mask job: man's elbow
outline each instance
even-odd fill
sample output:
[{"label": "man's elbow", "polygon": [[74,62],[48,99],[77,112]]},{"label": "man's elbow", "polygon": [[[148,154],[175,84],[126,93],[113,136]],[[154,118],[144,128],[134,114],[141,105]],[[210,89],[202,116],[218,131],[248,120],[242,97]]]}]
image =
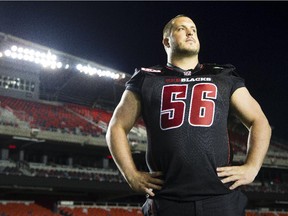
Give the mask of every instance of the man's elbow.
[{"label": "man's elbow", "polygon": [[267,118],[266,117],[265,115],[263,118],[262,116],[262,120],[260,124],[262,124],[265,129],[266,129],[267,133],[271,135],[272,131],[272,128]]},{"label": "man's elbow", "polygon": [[268,120],[265,115],[260,116],[258,119],[255,120],[253,125],[260,129],[263,133],[264,131],[266,135],[269,139],[271,136],[272,132],[272,128]]},{"label": "man's elbow", "polygon": [[121,138],[119,137],[125,136],[127,135],[123,127],[123,125],[116,123],[110,122],[110,123],[107,128],[106,134],[105,136],[106,142],[109,148],[114,142],[115,142]]},{"label": "man's elbow", "polygon": [[110,148],[112,142],[111,142],[113,134],[113,129],[114,125],[111,124],[111,121],[107,128],[106,135],[105,136],[106,142],[109,148]]},{"label": "man's elbow", "polygon": [[267,126],[267,133],[269,136],[269,138],[271,138],[272,132],[272,128],[268,121],[266,122],[268,122],[266,128]]}]

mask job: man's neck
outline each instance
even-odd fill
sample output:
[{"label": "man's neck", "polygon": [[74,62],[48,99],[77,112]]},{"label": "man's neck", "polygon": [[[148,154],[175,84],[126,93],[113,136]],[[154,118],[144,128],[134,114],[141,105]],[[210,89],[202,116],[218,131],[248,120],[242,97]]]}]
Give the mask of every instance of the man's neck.
[{"label": "man's neck", "polygon": [[186,57],[172,57],[167,59],[169,63],[180,68],[184,70],[193,69],[196,67],[199,62],[198,57],[198,55],[194,56]]}]

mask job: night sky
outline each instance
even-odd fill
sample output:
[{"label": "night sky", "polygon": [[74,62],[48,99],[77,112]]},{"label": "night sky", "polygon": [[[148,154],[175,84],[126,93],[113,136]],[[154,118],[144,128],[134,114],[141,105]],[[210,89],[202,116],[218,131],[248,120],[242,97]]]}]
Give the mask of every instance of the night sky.
[{"label": "night sky", "polygon": [[288,105],[287,83],[288,79],[288,5],[284,2],[251,2],[247,1],[239,2],[231,2],[227,1],[217,2],[170,1],[146,2],[96,2],[35,2],[0,2],[0,31],[36,43],[116,69],[125,72],[132,74],[137,67],[146,67],[166,63],[166,55],[161,43],[163,26],[173,17],[179,14],[185,14],[191,17],[196,24],[201,45],[200,58],[200,63],[217,63],[221,64],[230,63],[236,66],[240,75],[245,79],[247,87],[252,95],[260,104],[273,127],[273,135],[288,141],[288,115],[286,109]]}]

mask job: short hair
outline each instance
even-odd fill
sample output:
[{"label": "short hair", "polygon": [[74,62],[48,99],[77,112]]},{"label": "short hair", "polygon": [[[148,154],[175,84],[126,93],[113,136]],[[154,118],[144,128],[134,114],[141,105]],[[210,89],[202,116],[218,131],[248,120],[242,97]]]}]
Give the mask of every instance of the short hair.
[{"label": "short hair", "polygon": [[189,17],[183,14],[180,14],[176,16],[169,21],[165,26],[163,30],[163,38],[167,37],[171,32],[171,31],[173,24],[174,20],[181,17],[185,17],[189,18]]}]

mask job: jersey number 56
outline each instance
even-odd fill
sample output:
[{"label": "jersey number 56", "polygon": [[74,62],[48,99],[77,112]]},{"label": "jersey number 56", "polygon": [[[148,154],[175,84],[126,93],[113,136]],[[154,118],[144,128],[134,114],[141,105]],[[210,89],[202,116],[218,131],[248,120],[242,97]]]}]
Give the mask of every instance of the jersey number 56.
[{"label": "jersey number 56", "polygon": [[175,128],[180,127],[183,123],[185,119],[185,113],[187,102],[189,106],[189,114],[188,121],[190,125],[195,126],[204,127],[208,127],[213,124],[215,109],[215,102],[212,100],[217,98],[217,86],[211,83],[198,83],[193,86],[190,101],[187,98],[188,84],[175,84],[163,86],[161,99],[160,126],[162,130],[166,130]]}]

